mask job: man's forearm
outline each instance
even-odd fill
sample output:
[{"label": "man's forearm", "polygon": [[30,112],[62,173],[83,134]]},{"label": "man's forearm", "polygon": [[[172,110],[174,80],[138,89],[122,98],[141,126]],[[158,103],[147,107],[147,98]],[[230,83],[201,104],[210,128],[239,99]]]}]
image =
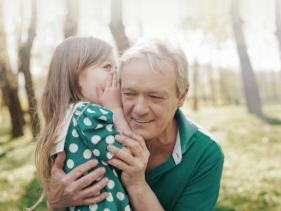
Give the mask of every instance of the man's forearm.
[{"label": "man's forearm", "polygon": [[133,210],[138,211],[144,211],[142,210],[151,211],[164,211],[164,210],[160,203],[155,194],[152,190],[147,183],[141,187],[132,187],[131,189],[127,190],[129,194],[130,203],[132,204],[133,208]]}]

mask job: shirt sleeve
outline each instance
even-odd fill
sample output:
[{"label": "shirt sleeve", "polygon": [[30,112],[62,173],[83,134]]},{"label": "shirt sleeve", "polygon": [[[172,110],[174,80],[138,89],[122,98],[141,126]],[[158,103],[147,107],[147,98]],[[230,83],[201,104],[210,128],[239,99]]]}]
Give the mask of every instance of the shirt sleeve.
[{"label": "shirt sleeve", "polygon": [[111,144],[121,149],[123,145],[115,141],[115,137],[118,133],[113,124],[113,115],[112,111],[100,106],[92,104],[88,104],[80,110],[75,111],[74,116],[75,120],[74,125],[76,124],[77,132],[81,138],[82,142],[90,149],[97,158],[103,161],[106,161],[112,158],[112,156],[107,150],[107,144]]},{"label": "shirt sleeve", "polygon": [[173,210],[176,211],[211,211],[215,210],[215,207],[219,192],[224,159],[223,156],[215,162],[199,170],[184,190]]}]

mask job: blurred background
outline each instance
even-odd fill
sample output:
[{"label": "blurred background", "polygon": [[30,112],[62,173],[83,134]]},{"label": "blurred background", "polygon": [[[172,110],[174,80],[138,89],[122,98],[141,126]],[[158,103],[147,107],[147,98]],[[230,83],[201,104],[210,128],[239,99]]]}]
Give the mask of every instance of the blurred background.
[{"label": "blurred background", "polygon": [[[190,68],[190,79],[191,87],[183,111],[190,117],[217,137],[225,152],[225,163],[221,188],[217,210],[228,211],[281,210],[281,0],[79,0],[0,0],[0,206],[0,210],[22,210],[33,205],[40,196],[42,189],[36,177],[34,161],[35,138],[43,124],[40,106],[40,101],[50,60],[55,47],[67,37],[75,35],[82,36],[94,36],[105,40],[111,44],[119,55],[139,39],[149,37],[173,40],[180,44],[188,57]],[[44,199],[34,210],[46,210],[46,200]]]}]

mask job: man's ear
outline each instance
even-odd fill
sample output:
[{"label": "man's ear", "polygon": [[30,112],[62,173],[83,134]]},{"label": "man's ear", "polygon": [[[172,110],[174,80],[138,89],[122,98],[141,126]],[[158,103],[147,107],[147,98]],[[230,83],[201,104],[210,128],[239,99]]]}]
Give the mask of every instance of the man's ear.
[{"label": "man's ear", "polygon": [[186,95],[187,97],[188,89],[186,89],[184,93],[180,95],[178,103],[178,108],[182,106],[183,106],[183,105],[185,101]]}]

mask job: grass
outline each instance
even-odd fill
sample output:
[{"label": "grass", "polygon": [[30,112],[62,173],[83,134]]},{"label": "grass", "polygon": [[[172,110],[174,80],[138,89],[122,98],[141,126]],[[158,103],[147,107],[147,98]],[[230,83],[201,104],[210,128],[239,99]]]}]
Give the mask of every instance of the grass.
[{"label": "grass", "polygon": [[[246,211],[264,210],[271,211],[276,210],[281,210],[281,170],[280,166],[281,160],[281,125],[270,125],[253,116],[248,114],[242,107],[222,107],[224,108],[206,109],[202,109],[202,111],[197,113],[186,112],[199,123],[204,126],[219,139],[225,154],[225,162],[221,190],[217,210],[222,211],[229,211],[233,210]],[[281,106],[267,106],[265,112],[269,115],[281,119]]]},{"label": "grass", "polygon": [[[217,208],[217,211],[260,211],[264,210],[269,211],[281,210],[281,170],[280,166],[281,160],[281,125],[271,125],[262,121],[254,116],[247,113],[243,107],[236,107],[217,107],[213,108],[207,107],[195,113],[185,108],[186,114],[217,137],[224,150],[225,156],[225,163],[220,195]],[[0,210],[21,210],[32,205],[40,195],[42,190],[38,182],[35,178],[34,157],[34,151],[35,145],[28,130],[25,136],[17,139],[10,140],[9,131],[0,121]],[[270,105],[265,107],[266,113],[273,117],[281,119],[281,106]],[[46,210],[46,199],[36,210]]]}]

